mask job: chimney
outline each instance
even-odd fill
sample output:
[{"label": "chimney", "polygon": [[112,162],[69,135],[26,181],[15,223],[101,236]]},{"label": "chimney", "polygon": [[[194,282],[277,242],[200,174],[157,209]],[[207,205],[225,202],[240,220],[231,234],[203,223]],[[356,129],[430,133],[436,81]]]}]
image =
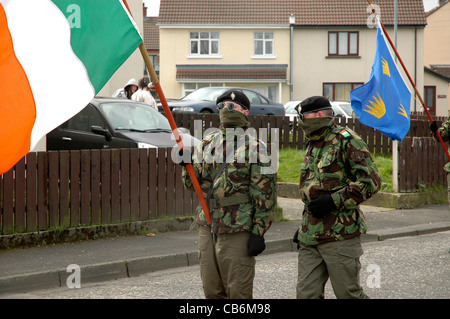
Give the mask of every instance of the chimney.
[{"label": "chimney", "polygon": [[147,17],[147,8],[143,2],[143,17]]}]

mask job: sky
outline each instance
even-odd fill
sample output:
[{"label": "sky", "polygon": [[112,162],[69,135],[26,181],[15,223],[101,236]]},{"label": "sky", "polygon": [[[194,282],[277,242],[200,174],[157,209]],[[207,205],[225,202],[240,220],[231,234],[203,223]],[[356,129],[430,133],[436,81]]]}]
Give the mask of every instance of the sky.
[{"label": "sky", "polygon": [[[434,8],[438,5],[439,1],[440,0],[422,0],[424,5],[425,12],[426,12]],[[159,0],[158,1],[159,3]]]},{"label": "sky", "polygon": [[[143,0],[144,3],[147,7],[147,16],[153,17],[154,16],[158,16],[159,14],[159,8],[160,0]],[[427,0],[423,0],[425,1]]]},{"label": "sky", "polygon": [[[160,0],[143,0],[147,7],[147,16],[158,16],[159,14],[159,6]],[[422,0],[424,5],[425,11],[426,12],[432,9],[438,5],[439,0]],[[189,1],[187,0],[181,0],[184,1]],[[244,1],[246,0],[241,0]]]}]

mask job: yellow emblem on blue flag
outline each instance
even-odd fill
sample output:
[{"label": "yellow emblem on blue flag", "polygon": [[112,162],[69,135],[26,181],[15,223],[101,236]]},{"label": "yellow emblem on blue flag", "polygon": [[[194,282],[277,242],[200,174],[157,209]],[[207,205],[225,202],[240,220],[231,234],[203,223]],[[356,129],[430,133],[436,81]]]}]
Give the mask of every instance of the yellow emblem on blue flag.
[{"label": "yellow emblem on blue flag", "polygon": [[396,65],[388,48],[381,26],[379,24],[377,32],[377,49],[369,81],[365,84],[351,91],[350,92],[351,105],[360,122],[368,126],[375,128],[393,140],[402,140],[406,135],[409,130],[410,124],[410,113],[411,93],[404,81]]}]

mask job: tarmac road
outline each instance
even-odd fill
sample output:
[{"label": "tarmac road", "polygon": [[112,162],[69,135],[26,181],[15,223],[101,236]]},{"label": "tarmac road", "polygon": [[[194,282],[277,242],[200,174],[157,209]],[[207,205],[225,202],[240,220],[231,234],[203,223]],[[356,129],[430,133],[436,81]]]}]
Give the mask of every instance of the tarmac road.
[{"label": "tarmac road", "polygon": [[[83,288],[93,285],[101,288],[101,282],[112,281],[118,283],[125,279],[124,292],[120,286],[112,286],[104,292],[95,289],[84,298],[203,298],[198,277],[190,281],[193,288],[186,289],[184,282],[189,273],[198,263],[198,231],[164,231],[149,237],[144,235],[124,236],[35,247],[0,250],[0,299],[15,296],[28,298],[33,291],[56,288],[58,292],[55,296],[37,296],[41,298],[58,298],[59,294],[64,298],[72,298],[67,291],[67,278],[73,278],[77,270],[69,267],[78,267],[78,274]],[[422,236],[432,233],[450,231],[450,215],[447,204],[438,204],[409,209],[393,209],[378,207],[362,206],[370,231],[362,236],[362,243],[368,247],[389,247],[384,241],[413,235],[420,242]],[[283,216],[291,221],[275,222],[266,234],[266,250],[258,258],[258,267],[264,267],[266,260],[275,261],[274,265],[269,264],[269,272],[276,270],[273,280],[287,283],[282,286],[268,287],[255,290],[255,298],[295,298],[295,286],[287,287],[296,281],[296,247],[292,242],[292,237],[300,222],[302,203],[297,199],[279,198],[279,204],[283,209]],[[177,290],[147,289],[147,278],[142,276],[146,274],[152,278],[158,278],[159,272],[177,268],[176,273],[185,266],[189,266],[186,273],[180,277],[179,282],[150,281],[150,287],[162,285],[181,287]],[[415,246],[396,250],[394,246],[389,249],[394,260],[415,250]],[[280,266],[269,254],[287,253],[286,258]],[[265,296],[263,292],[280,289]],[[135,285],[135,289],[125,290],[130,285]],[[290,269],[283,268],[283,264],[291,265]],[[441,243],[448,248],[448,241]],[[73,298],[83,298],[74,294]],[[372,261],[367,264],[379,264]],[[393,270],[397,264],[390,266]],[[140,284],[145,291],[141,292]],[[383,250],[380,256],[385,256]],[[139,278],[135,284],[134,278]],[[272,286],[274,281],[268,281]],[[371,255],[365,254],[363,258]],[[198,275],[198,269],[194,274]]]},{"label": "tarmac road", "polygon": [[[450,299],[450,230],[436,233],[415,236],[394,238],[380,241],[363,242],[364,254],[361,258],[361,284],[369,297],[376,299]],[[26,293],[13,293],[4,295],[0,298],[36,298],[41,299],[52,298],[123,299],[204,299],[202,291],[198,265],[194,265],[143,274],[137,277],[122,278],[115,280],[83,284],[81,279],[81,288],[74,288],[70,289],[65,286],[57,288],[44,290],[36,290]],[[283,252],[258,256],[257,261],[254,294],[254,299],[295,299],[295,292],[297,268],[297,252]],[[329,281],[326,287],[325,298],[335,298]]]}]

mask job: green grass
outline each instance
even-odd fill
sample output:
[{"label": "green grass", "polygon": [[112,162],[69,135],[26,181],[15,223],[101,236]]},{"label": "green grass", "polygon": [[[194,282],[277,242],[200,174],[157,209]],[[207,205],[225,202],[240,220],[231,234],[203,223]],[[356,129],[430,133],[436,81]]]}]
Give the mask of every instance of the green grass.
[{"label": "green grass", "polygon": [[380,191],[389,192],[393,192],[392,181],[392,156],[390,155],[372,155],[373,158],[376,164],[380,174],[382,182],[382,186],[380,190]]},{"label": "green grass", "polygon": [[[305,154],[305,150],[285,149],[279,150],[279,166],[277,176],[278,182],[295,183],[299,184],[300,172],[300,168]],[[382,181],[382,186],[381,191],[389,192],[393,192],[392,183],[392,159],[390,155],[372,155],[380,173]]]},{"label": "green grass", "polygon": [[279,165],[277,175],[278,182],[295,183],[299,183],[300,173],[300,168],[304,157],[305,151],[301,150],[289,149],[283,149],[279,151]]}]

